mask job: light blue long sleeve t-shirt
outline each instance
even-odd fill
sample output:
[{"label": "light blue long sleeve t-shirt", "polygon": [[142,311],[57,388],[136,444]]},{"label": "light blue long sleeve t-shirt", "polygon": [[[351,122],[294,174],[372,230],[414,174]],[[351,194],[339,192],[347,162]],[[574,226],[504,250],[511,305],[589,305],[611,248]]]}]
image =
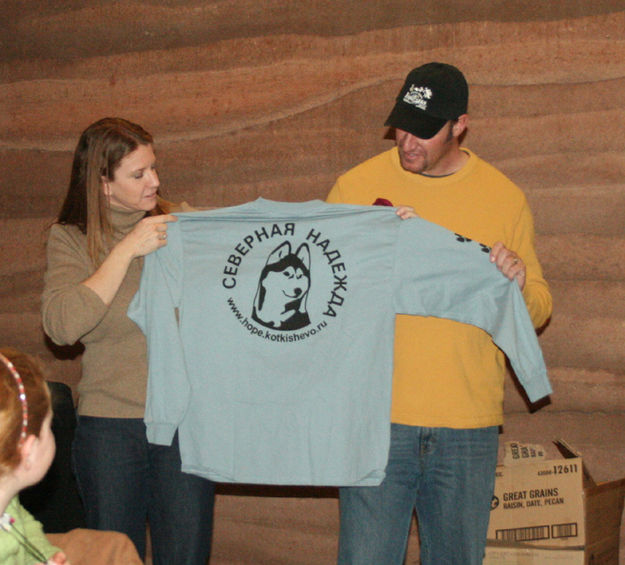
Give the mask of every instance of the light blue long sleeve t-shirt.
[{"label": "light blue long sleeve t-shirt", "polygon": [[389,449],[391,388],[395,313],[448,318],[483,328],[506,354],[531,401],[552,393],[542,354],[520,290],[489,261],[489,248],[421,219],[399,220],[394,208],[327,204],[321,201],[286,203],[259,199],[248,204],[210,211],[178,214],[178,222],[168,224],[168,245],[146,257],[140,287],[127,312],[147,335],[149,371],[145,420],[149,442],[168,445],[178,429],[183,471],[223,482],[297,485],[377,485],[383,478]]}]

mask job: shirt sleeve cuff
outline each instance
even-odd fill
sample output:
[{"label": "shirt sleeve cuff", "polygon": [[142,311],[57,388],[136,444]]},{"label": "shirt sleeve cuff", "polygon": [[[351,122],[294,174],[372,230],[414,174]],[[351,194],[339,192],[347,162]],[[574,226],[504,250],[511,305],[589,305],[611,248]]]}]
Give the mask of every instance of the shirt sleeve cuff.
[{"label": "shirt sleeve cuff", "polygon": [[147,424],[147,438],[149,443],[166,446],[170,446],[173,440],[174,435],[177,429],[177,426],[172,424]]}]

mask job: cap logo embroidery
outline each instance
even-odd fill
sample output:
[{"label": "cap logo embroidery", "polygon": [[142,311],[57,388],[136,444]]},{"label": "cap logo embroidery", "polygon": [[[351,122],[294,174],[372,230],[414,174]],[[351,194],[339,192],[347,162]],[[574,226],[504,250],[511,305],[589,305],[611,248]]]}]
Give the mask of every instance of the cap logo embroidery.
[{"label": "cap logo embroidery", "polygon": [[430,88],[422,86],[416,86],[413,84],[406,93],[403,98],[404,102],[425,111],[427,108],[428,100],[430,100],[432,96],[432,92]]}]

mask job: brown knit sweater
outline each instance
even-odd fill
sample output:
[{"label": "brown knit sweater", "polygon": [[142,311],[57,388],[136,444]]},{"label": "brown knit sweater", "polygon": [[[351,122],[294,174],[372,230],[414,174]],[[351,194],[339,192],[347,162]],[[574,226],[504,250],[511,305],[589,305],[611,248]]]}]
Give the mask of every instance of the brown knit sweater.
[{"label": "brown knit sweater", "polygon": [[[60,345],[81,342],[85,347],[82,359],[82,375],[78,387],[78,411],[80,415],[102,417],[143,418],[146,393],[147,371],[146,341],[137,325],[126,316],[129,303],[138,289],[144,258],[134,258],[112,303],[108,307],[96,293],[81,283],[93,273],[94,268],[87,251],[86,237],[76,226],[56,224],[51,227],[47,245],[47,267],[44,277],[44,289],[42,299],[42,314],[44,330],[53,341]],[[144,216],[144,212],[129,212],[113,209],[111,217],[114,228],[114,242],[120,241]]]}]

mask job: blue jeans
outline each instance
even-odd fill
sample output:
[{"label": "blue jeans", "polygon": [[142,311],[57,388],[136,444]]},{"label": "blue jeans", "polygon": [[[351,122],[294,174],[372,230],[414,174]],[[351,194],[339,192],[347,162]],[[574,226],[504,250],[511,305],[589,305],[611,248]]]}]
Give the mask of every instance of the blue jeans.
[{"label": "blue jeans", "polygon": [[427,428],[392,424],[390,453],[385,478],[380,486],[372,487],[344,487],[340,489],[340,531],[338,564],[343,565],[403,565],[412,515],[416,511],[419,529],[421,565],[482,565],[494,485],[498,445],[498,427],[471,429]]},{"label": "blue jeans", "polygon": [[87,526],[94,529],[119,531],[129,535],[143,560],[146,552],[146,524],[149,520],[154,565],[206,565],[210,554],[214,500],[214,482],[181,472],[181,465],[177,433],[171,446],[152,445],[147,442],[145,425],[141,419],[102,418],[79,416],[73,446],[73,461],[79,490],[85,507]]}]

